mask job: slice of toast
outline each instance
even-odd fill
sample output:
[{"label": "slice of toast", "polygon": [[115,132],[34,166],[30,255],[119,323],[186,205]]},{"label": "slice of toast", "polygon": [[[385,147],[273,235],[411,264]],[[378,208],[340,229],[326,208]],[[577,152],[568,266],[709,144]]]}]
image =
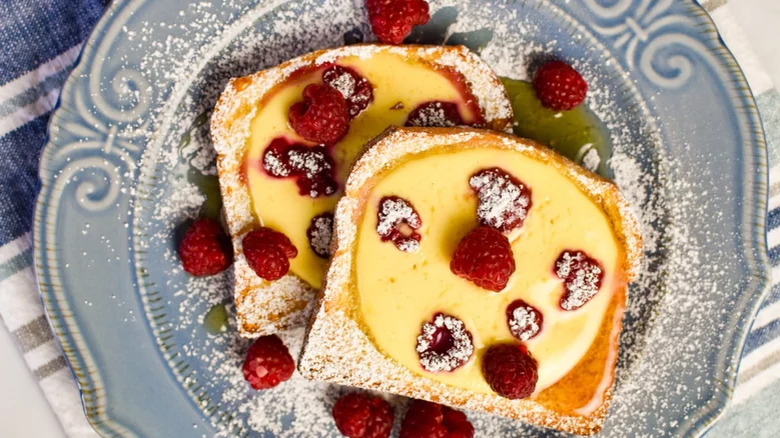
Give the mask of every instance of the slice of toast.
[{"label": "slice of toast", "polygon": [[[308,378],[382,391],[490,413],[586,436],[600,431],[609,405],[628,282],[637,276],[641,263],[642,239],[630,207],[613,184],[535,142],[495,132],[464,128],[404,128],[387,130],[355,163],[337,208],[331,263],[323,290],[318,295],[299,362],[299,371]],[[469,186],[470,173],[492,167],[502,168],[530,187],[532,203],[520,231],[509,235],[518,268],[502,292],[483,290],[451,273],[449,261],[459,239],[477,223],[477,201]],[[487,346],[508,342],[526,345],[539,367],[539,382],[530,398],[511,400],[493,392],[482,376],[481,361]],[[464,365],[450,372],[428,372],[418,356],[420,326],[435,312],[459,316],[473,339],[473,353]],[[601,286],[588,302],[575,310],[565,311],[559,299],[565,289],[555,275],[555,258],[561,249],[571,250],[586,245],[583,249],[602,261],[605,272]],[[379,236],[379,206],[388,195],[405,199],[420,214],[415,225],[421,237],[417,251],[402,252]],[[544,315],[544,327],[536,338],[520,342],[508,329],[504,311],[506,303],[518,297],[537,304]],[[568,220],[562,212],[561,201],[577,211]],[[524,283],[523,275],[541,276],[542,280]]]},{"label": "slice of toast", "polygon": [[[379,58],[397,57],[406,62],[450,75],[465,87],[480,120],[479,127],[504,131],[511,130],[512,110],[505,91],[498,77],[474,54],[464,47],[418,46],[391,46],[366,44],[319,51],[299,57],[249,76],[231,79],[218,101],[211,120],[211,133],[218,156],[217,163],[225,217],[232,240],[235,254],[235,288],[234,293],[239,332],[244,337],[255,337],[269,334],[304,321],[304,316],[323,277],[327,264],[327,259],[315,259],[305,238],[306,226],[297,226],[302,219],[290,212],[289,217],[268,217],[251,190],[253,168],[250,164],[253,126],[282,87],[326,66],[347,62],[368,64]],[[291,272],[277,281],[269,282],[259,278],[249,266],[243,254],[241,242],[244,234],[261,225],[269,226],[288,235],[299,250],[298,257],[291,260]],[[375,89],[376,98],[372,106],[383,100],[380,94],[395,88],[426,98],[427,89],[414,84],[414,78],[393,75],[393,69],[376,69],[386,78],[375,78],[364,72],[370,82],[383,80],[388,85],[381,90]],[[359,138],[359,147],[386,129],[388,125],[378,124]],[[397,119],[412,110],[399,101],[397,105],[383,109]],[[342,186],[352,160],[358,150],[344,154],[346,162],[340,163]],[[277,204],[295,205],[299,202],[320,202],[298,195]],[[267,180],[276,187],[295,188],[293,180]],[[291,128],[286,126],[285,137],[301,140]],[[332,209],[342,190],[328,197]],[[359,114],[351,123],[359,123],[364,114]],[[370,117],[385,116],[374,110]],[[284,227],[298,227],[290,232]],[[373,110],[370,106],[364,113],[369,114]]]}]

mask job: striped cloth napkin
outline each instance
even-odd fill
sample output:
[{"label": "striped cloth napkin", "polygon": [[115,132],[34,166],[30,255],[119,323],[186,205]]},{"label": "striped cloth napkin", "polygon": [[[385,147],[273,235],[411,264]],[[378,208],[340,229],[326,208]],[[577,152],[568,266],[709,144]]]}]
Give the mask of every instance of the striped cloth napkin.
[{"label": "striped cloth napkin", "polygon": [[[60,88],[77,59],[81,46],[104,9],[106,0],[40,0],[10,1],[0,1],[0,147],[0,317],[17,342],[20,349],[67,433],[74,437],[96,436],[83,415],[77,388],[54,339],[42,310],[32,266],[31,222],[35,198],[39,185],[37,174],[38,157],[44,142],[46,125],[58,97]],[[780,433],[780,418],[775,411],[780,404],[780,263],[780,94],[762,68],[732,15],[732,5],[725,0],[698,0],[712,15],[723,37],[742,67],[755,94],[768,136],[771,171],[768,235],[774,278],[772,292],[761,308],[748,339],[741,365],[733,401],[724,416],[710,432],[710,436],[743,436],[748,430],[775,437]]]}]

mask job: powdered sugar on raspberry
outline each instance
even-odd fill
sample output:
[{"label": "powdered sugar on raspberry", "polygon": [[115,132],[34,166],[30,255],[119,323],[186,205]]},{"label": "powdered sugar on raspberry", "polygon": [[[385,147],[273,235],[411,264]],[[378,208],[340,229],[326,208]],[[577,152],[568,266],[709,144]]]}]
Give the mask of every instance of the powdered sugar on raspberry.
[{"label": "powdered sugar on raspberry", "polygon": [[602,270],[597,264],[591,263],[583,253],[565,251],[561,255],[556,263],[555,270],[556,275],[564,281],[566,292],[560,303],[561,307],[565,310],[575,310],[583,306],[598,292],[600,285]]},{"label": "powdered sugar on raspberry", "polygon": [[307,232],[307,234],[311,248],[317,255],[322,257],[327,258],[329,254],[329,250],[331,242],[333,230],[333,218],[332,214],[323,214],[312,219],[311,224]]},{"label": "powdered sugar on raspberry", "polygon": [[[648,421],[660,429],[683,427],[658,415],[671,405],[687,414],[709,394],[704,388],[724,384],[718,378],[702,377],[712,364],[701,360],[701,332],[727,333],[727,327],[706,325],[715,308],[701,297],[702,292],[724,295],[718,284],[725,274],[719,271],[724,262],[718,254],[707,254],[707,263],[688,223],[695,223],[695,211],[701,211],[701,193],[712,188],[691,186],[684,174],[671,174],[668,163],[662,138],[653,136],[656,121],[630,84],[621,94],[607,87],[614,77],[600,74],[600,68],[576,63],[590,85],[587,104],[608,126],[615,153],[609,161],[617,182],[638,215],[646,245],[646,269],[633,285],[621,340],[621,356],[607,434],[614,436],[646,435]],[[175,83],[167,105],[156,105],[148,120],[163,122],[148,139],[147,153],[138,168],[151,170],[157,185],[139,188],[134,229],[154,234],[135,238],[134,245],[141,250],[169,246],[173,238],[172,230],[183,218],[196,216],[204,198],[182,174],[187,168],[175,146],[197,116],[211,111],[228,78],[245,75],[314,49],[342,45],[340,33],[357,26],[369,34],[363,14],[336,0],[320,0],[303,15],[290,11],[279,1],[245,9],[245,2],[226,0],[222,2],[194,2],[188,6],[186,23],[148,21],[142,30],[128,29],[117,37],[135,41],[146,54],[142,69],[145,76]],[[170,368],[194,402],[202,394],[192,388],[208,390],[208,398],[195,402],[222,437],[253,433],[283,438],[301,436],[324,437],[336,434],[329,411],[341,388],[307,380],[296,373],[289,382],[261,394],[248,390],[239,369],[247,343],[234,332],[238,323],[231,318],[231,330],[222,336],[203,338],[200,325],[208,306],[232,298],[232,273],[178,283],[175,251],[165,251],[166,267],[146,266],[141,271],[166,271],[156,277],[162,288],[142,291],[155,301],[161,296],[168,316],[161,320],[147,318],[155,327],[157,340],[174,333],[184,340],[173,348],[160,339]],[[518,13],[514,4],[497,2],[493,8],[473,7],[475,3],[432,0],[431,12],[456,4],[461,16],[450,32],[491,28],[495,37],[480,55],[498,74],[523,79],[531,55],[560,55],[560,41],[538,41],[539,24]],[[488,414],[469,413],[479,436],[538,435],[538,430]],[[508,114],[499,97],[501,89],[490,86],[488,74],[475,74],[480,104],[490,107],[491,114]],[[214,152],[205,126],[193,138],[192,150]],[[668,381],[681,381],[677,394],[648,393],[647,389]],[[631,114],[615,112],[614,102],[619,99],[636,99],[638,111]],[[298,351],[303,329],[281,334],[292,352]],[[267,39],[258,39],[253,23],[267,23],[272,32]],[[243,10],[240,22],[229,23],[219,10]],[[445,53],[442,60],[459,67],[474,69],[453,55]],[[663,343],[675,338],[687,348],[646,348]],[[158,38],[172,28],[183,28],[187,37]],[[149,225],[162,216],[171,226],[161,231]],[[574,37],[589,46],[588,33],[573,27]],[[137,135],[133,127],[119,127],[117,138]],[[206,174],[214,174],[213,162],[207,170],[193,161],[192,165]],[[373,377],[357,371],[354,378],[370,382]],[[643,159],[649,150],[658,155],[656,161]],[[292,282],[291,293],[300,293],[301,284]],[[355,346],[351,337],[341,346],[346,350]],[[636,141],[634,135],[641,130],[647,141]],[[175,193],[182,196],[176,203],[166,203]],[[618,64],[608,54],[603,65]],[[128,315],[124,323],[136,322],[136,315]],[[178,371],[182,363],[195,373]],[[403,405],[402,398],[393,396],[395,406]],[[270,11],[272,18],[265,22],[262,15]],[[205,73],[192,77],[209,63]],[[158,40],[149,47],[141,42]],[[130,183],[125,189],[136,195]],[[638,416],[637,405],[646,413]],[[228,207],[241,208],[240,201]],[[327,12],[327,22],[320,19]]]},{"label": "powdered sugar on raspberry", "polygon": [[419,247],[420,234],[413,232],[409,235],[405,235],[399,228],[404,223],[413,230],[419,229],[422,224],[420,217],[411,204],[407,201],[401,198],[394,196],[383,198],[380,202],[379,210],[377,214],[378,219],[376,230],[383,240],[391,240],[400,251],[409,252],[416,251]]},{"label": "powdered sugar on raspberry", "polygon": [[508,174],[498,169],[487,169],[472,176],[469,180],[470,187],[477,193],[479,200],[477,212],[480,222],[502,231],[508,231],[521,225],[528,214],[531,202],[530,190],[521,183],[515,180]]},{"label": "powdered sugar on raspberry", "polygon": [[[416,350],[420,357],[420,364],[426,370],[432,372],[448,372],[458,368],[467,362],[474,352],[474,345],[470,334],[461,320],[452,316],[441,314],[437,314],[432,321],[423,324],[421,333],[418,337]],[[435,351],[434,338],[438,330],[446,330],[452,338],[452,345],[444,352]]]},{"label": "powdered sugar on raspberry", "polygon": [[349,72],[345,71],[332,80],[329,84],[331,86],[340,92],[345,99],[350,99],[354,94],[357,83],[353,77]]},{"label": "powdered sugar on raspberry", "polygon": [[511,313],[508,323],[510,330],[514,336],[522,341],[526,341],[532,338],[538,334],[540,330],[540,320],[538,319],[536,311],[532,307],[525,305],[519,305]]},{"label": "powdered sugar on raspberry", "polygon": [[396,228],[400,223],[404,222],[414,229],[421,227],[421,221],[418,214],[408,202],[400,198],[386,198],[380,206],[379,219],[376,230],[380,236],[386,237],[390,236],[392,230]]}]

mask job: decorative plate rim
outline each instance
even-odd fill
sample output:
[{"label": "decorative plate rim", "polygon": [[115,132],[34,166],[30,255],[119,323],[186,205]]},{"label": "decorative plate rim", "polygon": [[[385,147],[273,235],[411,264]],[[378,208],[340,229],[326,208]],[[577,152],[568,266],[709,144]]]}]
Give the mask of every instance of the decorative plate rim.
[{"label": "decorative plate rim", "polygon": [[[78,386],[85,415],[93,428],[103,436],[133,436],[133,432],[118,420],[109,416],[105,408],[105,385],[97,372],[98,368],[79,329],[78,322],[68,308],[68,291],[59,284],[59,272],[53,262],[57,256],[57,251],[46,247],[46,242],[54,233],[55,223],[43,213],[51,208],[50,197],[57,192],[56,178],[47,167],[57,146],[52,142],[50,131],[59,125],[66,108],[61,105],[63,97],[74,92],[75,83],[91,64],[89,58],[109,30],[122,24],[121,11],[153,2],[149,0],[132,0],[127,2],[111,2],[86,41],[72,71],[65,82],[48,124],[46,142],[41,154],[39,173],[41,185],[35,208],[33,232],[36,279],[47,319],[55,334],[55,340],[66,358]],[[767,251],[766,220],[768,212],[768,154],[764,130],[753,93],[736,59],[721,37],[711,16],[696,0],[686,0],[689,13],[705,21],[700,32],[708,50],[727,66],[734,82],[733,90],[744,105],[740,109],[746,115],[751,148],[745,151],[745,157],[752,159],[757,172],[746,176],[745,205],[743,209],[742,248],[751,275],[742,289],[744,311],[734,316],[732,321],[736,326],[734,347],[740,354],[730,363],[726,348],[721,351],[716,366],[725,378],[723,392],[716,392],[708,402],[702,404],[686,423],[691,427],[686,431],[693,436],[699,436],[707,431],[724,412],[733,393],[747,336],[760,306],[771,287],[771,267]],[[554,0],[548,0],[556,7]]]}]

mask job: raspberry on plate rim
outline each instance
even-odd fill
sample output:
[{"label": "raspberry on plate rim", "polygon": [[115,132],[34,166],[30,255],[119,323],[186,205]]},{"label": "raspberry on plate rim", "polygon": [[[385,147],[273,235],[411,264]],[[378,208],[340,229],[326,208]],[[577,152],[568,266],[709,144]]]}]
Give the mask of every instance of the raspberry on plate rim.
[{"label": "raspberry on plate rim", "polygon": [[554,110],[561,111],[571,110],[582,103],[586,96],[588,88],[587,83],[577,71],[569,65],[562,61],[554,60],[542,65],[534,74],[533,83],[537,96],[544,106]]},{"label": "raspberry on plate rim", "polygon": [[356,392],[352,392],[340,397],[333,406],[332,415],[339,431],[348,438],[386,438],[391,434],[394,418],[393,409],[387,401],[379,397]]},{"label": "raspberry on plate rim", "polygon": [[294,371],[295,365],[292,357],[287,348],[277,335],[269,335],[258,338],[249,348],[242,369],[244,377],[255,390],[268,389],[274,387],[285,381],[289,380]]},{"label": "raspberry on plate rim", "polygon": [[214,275],[227,269],[232,262],[232,250],[230,242],[219,223],[210,219],[202,218],[192,223],[185,233],[179,246],[178,251],[184,270],[194,276],[203,276]]},{"label": "raspberry on plate rim", "polygon": [[474,428],[463,412],[443,405],[422,400],[413,400],[402,423],[399,438],[470,438],[474,436]]}]

